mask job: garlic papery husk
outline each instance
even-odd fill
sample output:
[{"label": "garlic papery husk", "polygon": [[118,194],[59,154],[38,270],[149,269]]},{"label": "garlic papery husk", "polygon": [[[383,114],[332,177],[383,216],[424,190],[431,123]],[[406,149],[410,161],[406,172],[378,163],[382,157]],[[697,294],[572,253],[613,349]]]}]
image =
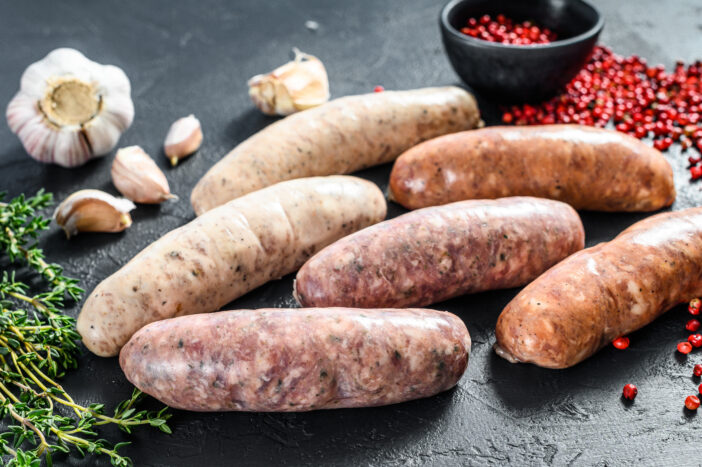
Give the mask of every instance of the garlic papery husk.
[{"label": "garlic papery husk", "polygon": [[53,217],[57,224],[63,228],[69,238],[79,232],[120,232],[131,226],[132,222],[129,212],[135,208],[134,203],[127,199],[115,197],[103,191],[92,189],[86,189],[75,192],[63,201],[55,210]]},{"label": "garlic papery husk", "polygon": [[301,52],[294,48],[295,59],[267,74],[255,76],[248,81],[249,94],[255,104],[264,114],[285,116],[301,110],[317,106],[329,100],[329,86],[326,70],[322,62],[315,57]]},{"label": "garlic papery husk", "polygon": [[131,125],[134,115],[134,108],[130,95],[131,89],[129,80],[123,71],[116,66],[99,64],[90,60],[74,49],[60,48],[51,52],[43,59],[30,65],[21,76],[20,89],[7,107],[6,116],[11,131],[18,135],[29,155],[39,161],[69,167],[79,166],[94,157],[104,155],[113,149],[122,133]]},{"label": "garlic papery husk", "polygon": [[171,162],[172,166],[176,166],[178,161],[190,155],[199,149],[203,139],[203,135],[200,122],[192,113],[186,117],[181,118],[177,120],[171,125],[164,142],[164,152]]},{"label": "garlic papery husk", "polygon": [[176,199],[175,195],[171,194],[168,182],[164,174],[149,155],[139,146],[130,146],[118,150],[111,168],[111,175],[113,183],[120,193],[130,200],[139,203],[153,204],[160,203],[168,199]]}]

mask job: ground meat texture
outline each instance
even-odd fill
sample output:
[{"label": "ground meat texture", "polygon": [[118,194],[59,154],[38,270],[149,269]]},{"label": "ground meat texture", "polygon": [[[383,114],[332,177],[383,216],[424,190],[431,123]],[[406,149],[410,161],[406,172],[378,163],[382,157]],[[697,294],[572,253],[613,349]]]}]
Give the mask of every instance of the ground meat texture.
[{"label": "ground meat texture", "polygon": [[270,125],[241,143],[209,170],[193,189],[191,202],[196,213],[200,214],[237,197],[283,180],[320,175],[345,174],[392,161],[400,154],[419,142],[441,135],[473,128],[482,123],[475,99],[467,92],[454,86],[403,91],[392,91],[340,98],[323,105],[294,114]]},{"label": "ground meat texture", "polygon": [[702,208],[693,208],[681,211],[659,214],[632,225],[613,240],[579,252],[553,267],[521,291],[507,306],[498,319],[496,330],[497,343],[495,347],[499,355],[513,362],[527,362],[549,368],[564,368],[572,366],[587,358],[619,336],[628,334],[644,326],[675,305],[702,294]]},{"label": "ground meat texture", "polygon": [[425,309],[389,309],[310,308],[306,309],[279,309],[241,310],[186,316],[153,323],[139,330],[120,352],[120,364],[126,376],[135,386],[173,408],[197,411],[239,411],[284,412],[386,405],[433,395],[455,386],[467,367],[471,342],[466,326],[458,317],[449,313]]},{"label": "ground meat texture", "polygon": [[348,306],[365,308],[423,306],[467,293],[521,286],[535,278],[551,266],[584,246],[583,226],[576,212],[567,204],[556,201],[525,197],[515,197],[496,200],[473,200],[417,210],[359,231],[325,248],[309,260],[298,272],[295,283],[295,297],[302,306]]},{"label": "ground meat texture", "polygon": [[418,145],[404,153],[397,159],[390,176],[391,198],[409,209],[414,209],[468,199],[491,199],[508,196],[533,196],[563,201],[578,209],[605,211],[653,211],[672,204],[676,197],[671,166],[661,153],[637,139],[619,132],[577,125],[547,125],[523,127],[493,127],[443,136]]},{"label": "ground meat texture", "polygon": [[181,315],[215,311],[231,301],[268,281],[296,271],[308,258],[325,246],[344,236],[385,219],[386,204],[382,193],[375,184],[355,177],[345,176],[330,176],[287,181],[247,195],[224,205],[167,234],[146,248],[118,271],[100,283],[88,297],[78,318],[77,328],[87,348],[99,356],[115,356],[134,332],[150,322]]}]

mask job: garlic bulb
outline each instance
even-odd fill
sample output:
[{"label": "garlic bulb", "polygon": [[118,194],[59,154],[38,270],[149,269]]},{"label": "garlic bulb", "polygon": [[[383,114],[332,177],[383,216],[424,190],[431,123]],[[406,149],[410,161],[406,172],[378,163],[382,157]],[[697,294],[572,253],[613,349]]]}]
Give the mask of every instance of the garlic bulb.
[{"label": "garlic bulb", "polygon": [[69,238],[79,232],[120,232],[131,226],[132,222],[129,212],[135,208],[135,204],[125,198],[117,198],[100,190],[86,189],[74,193],[64,200],[55,210],[53,217],[57,224],[63,228]]},{"label": "garlic bulb", "polygon": [[60,48],[51,52],[43,59],[30,65],[22,75],[19,90],[7,107],[6,116],[11,131],[18,135],[29,155],[39,161],[69,167],[81,165],[94,157],[104,155],[113,149],[122,133],[131,125],[134,113],[129,79],[120,68],[110,65],[102,65],[90,60],[74,49]]},{"label": "garlic bulb", "polygon": [[179,119],[172,124],[168,132],[164,142],[164,151],[173,166],[177,165],[178,161],[190,155],[199,149],[202,142],[203,136],[199,120],[192,114]]},{"label": "garlic bulb", "polygon": [[295,59],[267,74],[254,76],[248,82],[250,96],[255,104],[264,114],[285,116],[301,110],[317,106],[329,100],[329,86],[326,70],[322,62],[313,56],[302,53],[298,49],[294,49]]},{"label": "garlic bulb", "polygon": [[122,195],[134,202],[151,204],[160,203],[168,199],[178,198],[170,192],[169,185],[165,176],[150,156],[139,146],[131,146],[117,150],[111,169],[112,182]]}]

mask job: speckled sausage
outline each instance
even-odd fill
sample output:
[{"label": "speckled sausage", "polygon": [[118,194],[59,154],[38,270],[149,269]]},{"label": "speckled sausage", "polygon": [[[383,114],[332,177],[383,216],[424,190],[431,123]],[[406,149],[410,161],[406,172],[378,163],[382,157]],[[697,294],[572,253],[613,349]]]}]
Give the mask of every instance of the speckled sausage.
[{"label": "speckled sausage", "polygon": [[373,183],[351,176],[331,176],[302,179],[283,182],[230,202],[165,235],[145,249],[118,271],[100,283],[87,299],[78,318],[77,328],[87,348],[99,356],[115,356],[134,332],[150,322],[175,316],[213,311],[266,282],[297,270],[308,258],[323,247],[344,236],[382,220],[387,212],[383,193]]},{"label": "speckled sausage", "polygon": [[525,197],[515,197],[496,200],[471,200],[418,210],[364,229],[340,240],[320,251],[301,268],[296,276],[294,296],[302,306],[348,306],[365,308],[423,306],[467,293],[520,286],[535,278],[551,266],[584,246],[584,230],[578,214],[567,204],[556,201]]},{"label": "speckled sausage", "polygon": [[580,251],[553,267],[521,291],[507,306],[498,319],[496,330],[497,343],[495,347],[498,354],[511,361],[527,362],[549,368],[565,368],[575,365],[593,354],[619,336],[628,334],[644,326],[677,304],[702,294],[702,208],[693,208],[681,211],[656,215],[633,225],[611,241]]},{"label": "speckled sausage", "polygon": [[456,86],[395,92],[391,91],[340,98],[315,108],[296,113],[270,125],[241,143],[208,171],[195,187],[191,196],[192,206],[198,215],[232,199],[284,180],[320,175],[345,174],[392,161],[405,150],[420,142],[444,134],[474,128],[481,122],[476,102],[472,95]]},{"label": "speckled sausage", "polygon": [[465,324],[456,316],[446,312],[423,309],[381,309],[365,310],[342,308],[279,309],[241,310],[186,316],[153,323],[139,330],[120,352],[120,364],[127,378],[138,388],[174,408],[196,411],[239,411],[284,412],[386,405],[430,396],[455,386],[467,367],[471,343]]},{"label": "speckled sausage", "polygon": [[578,209],[605,211],[653,211],[672,204],[675,198],[672,168],[661,153],[637,139],[619,132],[577,125],[546,125],[525,127],[493,127],[443,136],[420,144],[407,151],[397,159],[390,176],[391,198],[407,208],[412,209],[468,199],[491,199],[508,196],[533,196],[563,201]]}]

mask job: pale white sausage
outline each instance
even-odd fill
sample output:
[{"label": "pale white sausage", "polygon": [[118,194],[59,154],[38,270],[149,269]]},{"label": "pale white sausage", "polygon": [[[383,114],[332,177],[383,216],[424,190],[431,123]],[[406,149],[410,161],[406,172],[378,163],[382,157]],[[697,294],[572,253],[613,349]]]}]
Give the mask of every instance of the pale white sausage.
[{"label": "pale white sausage", "polygon": [[99,356],[115,356],[136,330],[151,322],[180,315],[211,312],[270,280],[295,271],[311,256],[325,246],[346,235],[381,221],[386,216],[386,204],[382,193],[374,183],[346,175],[300,179],[283,182],[236,199],[167,234],[143,250],[122,268],[99,284],[86,300],[77,322],[77,328],[87,348]]}]

